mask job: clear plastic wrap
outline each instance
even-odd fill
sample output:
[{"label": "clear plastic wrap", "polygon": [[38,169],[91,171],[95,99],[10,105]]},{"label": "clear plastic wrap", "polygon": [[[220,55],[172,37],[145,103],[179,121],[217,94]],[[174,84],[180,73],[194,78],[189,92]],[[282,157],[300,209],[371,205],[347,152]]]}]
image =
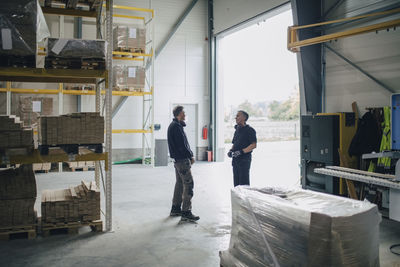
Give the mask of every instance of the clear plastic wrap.
[{"label": "clear plastic wrap", "polygon": [[133,66],[122,66],[118,65],[113,67],[114,75],[114,86],[113,86],[115,90],[134,91],[143,91],[145,84],[145,68],[141,67]]},{"label": "clear plastic wrap", "polygon": [[48,52],[47,56],[52,57],[75,58],[97,58],[101,59],[105,58],[105,40],[90,40],[74,39],[52,38],[48,38]]},{"label": "clear plastic wrap", "polygon": [[145,52],[146,44],[146,29],[141,26],[118,26],[113,29],[114,41],[114,47],[113,45],[114,50],[118,50],[136,52],[143,53]]},{"label": "clear plastic wrap", "polygon": [[1,66],[18,66],[35,67],[35,61],[37,38],[38,7],[37,0],[15,0],[13,1],[2,1],[0,8],[0,62]]},{"label": "clear plastic wrap", "polygon": [[379,225],[381,217],[375,204],[299,189],[287,190],[272,188],[255,189],[239,186],[232,190],[232,227],[230,245],[228,250],[220,253],[222,266],[350,266],[379,266]]},{"label": "clear plastic wrap", "polygon": [[106,42],[103,40],[90,40],[74,39],[52,38],[48,38],[48,45],[45,67],[48,68],[58,68],[81,69],[105,69],[105,50]]},{"label": "clear plastic wrap", "polygon": [[44,0],[44,5],[47,7],[64,8],[73,9],[90,10],[94,10],[97,8],[101,5],[103,1],[101,0],[72,0],[74,1],[68,0],[60,0],[56,1],[52,0]]}]

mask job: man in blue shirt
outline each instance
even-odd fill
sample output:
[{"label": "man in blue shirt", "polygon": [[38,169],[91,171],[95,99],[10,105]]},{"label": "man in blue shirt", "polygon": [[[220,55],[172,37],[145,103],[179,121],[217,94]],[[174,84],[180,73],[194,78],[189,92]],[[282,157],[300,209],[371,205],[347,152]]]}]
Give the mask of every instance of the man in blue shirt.
[{"label": "man in blue shirt", "polygon": [[190,221],[195,222],[201,218],[191,213],[191,200],[193,196],[193,190],[194,184],[191,172],[191,166],[194,162],[193,153],[190,148],[186,135],[183,128],[186,126],[185,122],[185,114],[183,106],[176,106],[173,110],[174,119],[170,124],[168,128],[168,143],[171,159],[173,157],[176,176],[176,180],[170,216],[181,216],[181,221]]},{"label": "man in blue shirt", "polygon": [[256,132],[253,128],[246,124],[249,116],[247,112],[241,110],[237,112],[236,119],[236,123],[234,136],[232,141],[233,145],[231,149],[228,153],[228,157],[232,158],[233,173],[234,179],[234,186],[243,185],[249,185],[249,174],[252,157],[251,155],[252,151],[256,148],[257,144]]}]

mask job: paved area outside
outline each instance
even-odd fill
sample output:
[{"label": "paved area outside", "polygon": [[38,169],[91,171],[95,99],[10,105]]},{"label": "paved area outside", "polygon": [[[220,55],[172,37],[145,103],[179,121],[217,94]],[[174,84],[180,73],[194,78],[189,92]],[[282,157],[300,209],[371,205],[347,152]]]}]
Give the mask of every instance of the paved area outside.
[{"label": "paved area outside", "polygon": [[[193,212],[201,217],[198,224],[179,224],[179,218],[169,218],[169,213],[175,179],[173,164],[166,167],[149,168],[138,165],[123,165],[113,166],[113,232],[101,234],[91,233],[89,229],[83,228],[77,236],[56,235],[45,238],[39,237],[34,240],[15,240],[0,243],[0,266],[156,266],[219,266],[218,251],[227,249],[229,244],[231,217],[230,190],[233,186],[230,161],[216,163],[199,162],[192,166],[195,183],[193,206]],[[251,172],[251,183],[255,186],[299,186],[299,170],[298,141],[282,142],[260,143],[254,154]],[[381,266],[400,266],[400,257],[391,254],[388,249],[391,244],[400,242],[400,223],[383,220],[381,227],[381,244],[380,248]],[[93,180],[94,172],[77,172],[73,173],[59,173],[37,174],[38,192],[50,188],[65,188],[79,183],[82,179]],[[40,205],[40,195],[37,200],[37,209]]]}]

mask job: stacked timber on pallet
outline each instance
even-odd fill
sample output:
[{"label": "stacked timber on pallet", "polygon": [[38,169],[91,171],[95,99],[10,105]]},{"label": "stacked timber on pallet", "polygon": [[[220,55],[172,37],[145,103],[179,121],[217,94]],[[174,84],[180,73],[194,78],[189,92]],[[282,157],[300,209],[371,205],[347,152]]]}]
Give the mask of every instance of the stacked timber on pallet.
[{"label": "stacked timber on pallet", "polygon": [[22,123],[18,117],[14,116],[8,116],[0,115],[0,151],[8,150],[13,149],[23,149],[24,154],[30,151],[33,147],[33,132],[32,128],[24,128]]},{"label": "stacked timber on pallet", "polygon": [[36,216],[34,210],[34,206],[37,194],[35,177],[32,169],[32,165],[23,165],[18,168],[10,168],[0,171],[0,228],[31,225],[35,224],[36,220]]},{"label": "stacked timber on pallet", "polygon": [[85,222],[99,220],[100,218],[100,192],[95,183],[95,182],[86,183],[83,180],[80,185],[68,189],[54,190],[46,190],[42,192],[41,203],[41,212],[42,216],[41,219],[42,223],[78,222]]},{"label": "stacked timber on pallet", "polygon": [[39,122],[38,134],[39,136],[39,144],[44,145],[76,144],[102,144],[104,141],[104,118],[99,115],[101,114],[94,112],[87,112],[85,113],[75,113],[58,116],[46,116],[40,117]]}]

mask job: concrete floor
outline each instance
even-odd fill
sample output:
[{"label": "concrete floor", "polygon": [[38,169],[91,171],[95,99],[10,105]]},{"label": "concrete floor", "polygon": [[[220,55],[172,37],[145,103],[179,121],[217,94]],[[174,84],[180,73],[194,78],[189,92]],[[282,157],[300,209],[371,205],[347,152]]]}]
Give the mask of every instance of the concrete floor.
[{"label": "concrete floor", "polygon": [[[168,216],[171,204],[172,192],[175,179],[173,166],[153,168],[149,168],[136,165],[121,165],[113,167],[113,233],[93,234],[89,229],[82,228],[78,236],[56,235],[45,238],[39,237],[34,240],[16,240],[0,243],[0,266],[155,266],[219,266],[218,251],[227,249],[229,244],[231,219],[230,190],[233,186],[230,161],[220,163],[198,163],[192,166],[195,183],[193,206],[193,212],[201,217],[199,224],[179,224],[179,218],[172,218]],[[294,186],[299,185],[298,172],[298,141],[288,142],[260,143],[254,154],[251,176],[253,186],[277,185]],[[400,223],[383,219],[381,226],[381,241],[380,252],[381,266],[400,266],[400,257],[390,253],[388,249],[391,244],[400,243]],[[83,179],[93,181],[93,172],[78,172],[74,173],[53,173],[37,175],[38,191],[50,188],[63,188],[77,184]],[[36,209],[40,210],[40,197],[38,197]]]}]

